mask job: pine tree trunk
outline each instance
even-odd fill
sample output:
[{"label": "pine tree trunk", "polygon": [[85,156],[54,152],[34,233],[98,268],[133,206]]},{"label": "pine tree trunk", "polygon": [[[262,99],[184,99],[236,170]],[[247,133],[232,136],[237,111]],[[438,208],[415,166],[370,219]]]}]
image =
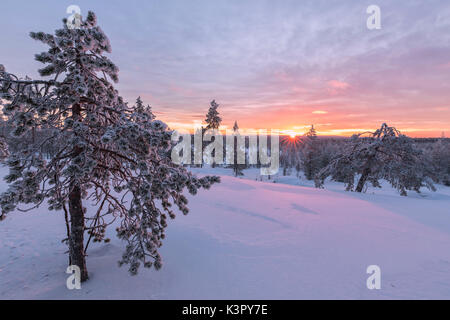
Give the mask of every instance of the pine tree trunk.
[{"label": "pine tree trunk", "polygon": [[69,210],[71,219],[70,235],[69,244],[70,260],[72,265],[76,265],[80,268],[81,274],[81,282],[86,281],[88,278],[84,248],[84,213],[82,205],[81,196],[81,191],[79,187],[75,186],[69,195]]},{"label": "pine tree trunk", "polygon": [[[80,188],[75,182],[71,182],[71,190],[69,194],[70,231],[69,248],[70,260],[72,265],[77,265],[80,269],[82,282],[87,280],[88,278],[84,248],[84,235],[85,221]],[[72,116],[75,121],[81,118],[81,108],[79,104],[74,104],[72,108]],[[73,151],[74,157],[78,156],[82,151],[78,146],[75,146]]]},{"label": "pine tree trunk", "polygon": [[363,188],[368,177],[370,172],[370,168],[368,167],[366,168],[365,168],[359,180],[355,191],[358,192],[362,192]]},{"label": "pine tree trunk", "polygon": [[358,192],[362,192],[364,186],[368,178],[371,171],[372,164],[375,158],[376,154],[377,151],[378,153],[378,148],[379,147],[375,148],[375,153],[369,157],[366,163],[365,167],[359,180],[355,191]]},{"label": "pine tree trunk", "polygon": [[233,157],[235,169],[235,175],[237,178],[239,171],[240,167],[239,169],[238,158],[238,153],[237,155],[238,148],[237,143],[238,145],[238,140],[237,136],[234,136],[233,139]]}]

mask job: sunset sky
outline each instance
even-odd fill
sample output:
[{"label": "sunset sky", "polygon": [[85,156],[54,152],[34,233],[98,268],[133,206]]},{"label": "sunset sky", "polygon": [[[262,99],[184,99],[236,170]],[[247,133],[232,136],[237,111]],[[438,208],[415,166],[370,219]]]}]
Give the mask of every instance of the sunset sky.
[{"label": "sunset sky", "polygon": [[[132,103],[139,94],[152,107],[158,117],[176,129],[191,129],[203,120],[212,99],[218,101],[224,127],[231,128],[236,119],[241,128],[279,129],[302,134],[312,123],[322,135],[348,135],[360,131],[373,130],[385,121],[411,136],[450,136],[450,0],[409,1],[327,1],[317,0],[247,1],[192,0],[142,1],[18,1],[2,0],[0,25],[1,33],[0,61],[9,72],[36,77],[39,64],[33,60],[33,55],[45,49],[43,45],[28,38],[29,31],[52,32],[59,27],[69,5],[78,4],[84,16],[90,9],[97,14],[99,24],[110,39],[113,51],[110,56],[120,69],[118,89],[123,97]],[[381,7],[381,30],[368,30],[366,9],[371,3]]]}]

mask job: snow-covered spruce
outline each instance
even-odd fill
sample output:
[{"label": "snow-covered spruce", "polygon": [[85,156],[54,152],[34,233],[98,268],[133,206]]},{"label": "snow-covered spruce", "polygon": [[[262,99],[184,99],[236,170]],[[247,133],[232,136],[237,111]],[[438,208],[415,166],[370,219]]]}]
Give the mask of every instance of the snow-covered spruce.
[{"label": "snow-covered spruce", "polygon": [[[216,100],[212,100],[210,104],[210,107],[207,114],[206,113],[206,117],[205,121],[207,124],[206,128],[202,128],[202,136],[206,134],[204,133],[208,130],[214,131],[218,131],[222,120],[217,110],[219,106],[215,101]],[[205,150],[205,147],[209,144],[207,143],[203,143],[203,150]],[[217,163],[213,162],[211,167],[215,168],[216,164]],[[215,156],[215,151],[213,151],[212,155]]]},{"label": "snow-covered spruce", "polygon": [[425,160],[431,161],[433,163],[435,174],[435,179],[441,183],[446,184],[444,185],[450,186],[450,144],[448,140],[441,139],[433,144],[430,151]]},{"label": "snow-covered spruce", "polygon": [[301,149],[300,149],[302,141],[299,137],[292,138],[288,136],[284,136],[280,141],[281,146],[280,151],[280,155],[279,162],[280,160],[280,165],[283,169],[282,172],[283,176],[290,175],[292,167],[297,171],[297,177],[301,169]]},{"label": "snow-covered spruce", "polygon": [[305,176],[308,180],[313,180],[315,175],[316,175],[320,168],[320,156],[321,154],[318,142],[316,131],[312,124],[311,127],[305,135],[302,146],[301,151],[301,164],[304,170]]},{"label": "snow-covered spruce", "polygon": [[[242,153],[245,153],[245,146],[238,145],[238,136],[240,135],[239,131],[239,127],[237,123],[237,121],[234,122],[233,129],[234,138],[233,147],[234,145],[233,154],[233,164],[231,165],[235,177],[244,175],[243,170],[245,168],[245,164],[239,163],[238,151]],[[238,148],[240,148],[244,149],[244,150],[238,150]]]},{"label": "snow-covered spruce", "polygon": [[[120,263],[128,263],[131,274],[136,274],[140,266],[161,268],[162,260],[158,252],[167,224],[167,216],[175,218],[174,206],[184,214],[188,213],[187,200],[183,193],[186,188],[191,194],[196,194],[199,188],[207,188],[219,181],[219,177],[211,176],[196,178],[183,167],[173,164],[170,158],[171,133],[163,122],[156,120],[139,98],[135,108],[129,108],[110,81],[118,82],[118,69],[103,53],[112,51],[109,40],[97,24],[95,14],[90,11],[79,29],[68,29],[64,21],[64,27],[55,31],[54,35],[41,32],[30,32],[31,37],[49,46],[48,51],[36,55],[36,60],[47,65],[39,70],[40,76],[51,76],[51,80],[20,79],[0,66],[0,101],[15,136],[25,136],[43,127],[53,129],[53,134],[38,143],[31,143],[10,154],[6,162],[9,167],[9,174],[4,178],[10,187],[0,197],[3,218],[21,203],[31,210],[47,200],[49,210],[61,210],[65,213],[70,263],[80,267],[82,282],[88,278],[85,253],[90,240],[103,241],[105,229],[114,219],[121,219],[121,224],[117,231],[119,237],[127,242],[126,250]],[[96,203],[97,212],[91,217],[86,216],[85,201]],[[52,145],[54,151],[49,159],[44,152],[47,145]],[[86,231],[90,239],[83,239]]]},{"label": "snow-covered spruce", "polygon": [[10,155],[9,150],[8,144],[5,138],[1,136],[0,137],[0,161],[3,161]]},{"label": "snow-covered spruce", "polygon": [[222,120],[217,110],[219,106],[215,101],[214,99],[210,104],[210,107],[206,116],[205,123],[206,121],[207,125],[206,129],[218,129],[220,125]]},{"label": "snow-covered spruce", "polygon": [[320,171],[316,176],[316,187],[323,187],[324,181],[329,175],[334,180],[345,182],[347,184],[346,189],[350,191],[354,189],[355,179],[358,174],[359,178],[355,191],[362,192],[366,183],[369,182],[376,187],[380,187],[379,180],[385,179],[405,197],[407,194],[407,190],[413,190],[420,193],[420,188],[424,186],[431,190],[436,191],[432,181],[433,173],[433,169],[430,163],[424,161],[422,155],[423,151],[416,147],[413,140],[402,134],[393,127],[390,127],[384,123],[381,128],[372,133],[368,133],[369,137],[364,137],[364,133],[352,136],[344,150],[327,166]]}]

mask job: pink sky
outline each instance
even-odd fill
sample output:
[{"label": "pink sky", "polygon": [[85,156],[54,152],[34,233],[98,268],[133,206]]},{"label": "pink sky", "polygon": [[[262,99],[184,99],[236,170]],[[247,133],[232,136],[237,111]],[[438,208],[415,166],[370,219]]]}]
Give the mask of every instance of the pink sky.
[{"label": "pink sky", "polygon": [[[191,129],[203,121],[211,100],[218,101],[224,128],[231,128],[236,120],[241,128],[279,129],[300,134],[312,124],[324,135],[347,135],[364,130],[373,130],[385,122],[414,137],[439,137],[443,132],[450,137],[450,4],[449,0],[405,1],[379,0],[382,29],[367,30],[367,3],[345,0],[334,2],[323,0],[308,1],[286,0],[278,2],[261,0],[197,1],[93,1],[79,0],[82,14],[90,10],[96,12],[100,25],[110,39],[113,50],[111,58],[120,68],[118,90],[130,104],[140,95],[152,107],[157,116],[175,129]],[[0,61],[10,72],[35,77],[39,65],[32,56],[45,48],[28,37],[30,30],[51,32],[60,26],[61,18],[67,16],[65,9],[73,2],[64,0],[26,3],[3,0],[0,28],[9,32],[3,32]]]}]

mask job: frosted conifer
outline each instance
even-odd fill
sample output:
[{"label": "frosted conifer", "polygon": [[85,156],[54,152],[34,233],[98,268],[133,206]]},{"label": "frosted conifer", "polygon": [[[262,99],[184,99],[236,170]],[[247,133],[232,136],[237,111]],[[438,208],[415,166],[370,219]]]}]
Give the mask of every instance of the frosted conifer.
[{"label": "frosted conifer", "polygon": [[214,99],[210,104],[210,107],[206,116],[205,123],[206,121],[207,125],[206,129],[219,129],[222,120],[217,110],[219,106],[215,101]]},{"label": "frosted conifer", "polygon": [[302,141],[300,137],[294,136],[296,137],[285,136],[280,140],[281,145],[280,152],[280,165],[283,169],[283,176],[289,175],[291,168],[295,168],[297,170],[297,174],[300,170],[301,164],[300,154],[301,156],[301,151]]},{"label": "frosted conifer", "polygon": [[9,151],[8,144],[5,138],[1,136],[0,137],[0,161],[4,161],[9,155],[10,154]]},{"label": "frosted conifer", "polygon": [[313,180],[315,175],[319,171],[320,154],[320,150],[318,144],[316,130],[312,124],[311,127],[307,133],[306,132],[305,137],[303,140],[303,144],[301,149],[302,153],[301,161],[305,175],[308,180]]},{"label": "frosted conifer", "polygon": [[[439,182],[444,184],[450,187],[450,142],[446,139],[440,139],[432,145],[429,155],[429,158],[433,165],[435,174],[435,179]],[[428,159],[426,158],[423,160],[425,161]]]},{"label": "frosted conifer", "polygon": [[239,135],[239,128],[236,120],[233,126],[234,140],[234,159],[233,164],[232,166],[235,177],[239,176],[243,176],[245,174],[242,172],[245,165],[243,164],[239,164],[238,161],[238,139],[237,135]]},{"label": "frosted conifer", "polygon": [[[207,125],[206,128],[202,129],[202,134],[204,135],[206,130],[218,130],[220,126],[222,120],[217,110],[219,106],[215,101],[216,100],[212,100],[210,104],[210,107],[206,116],[205,123],[206,121]],[[211,166],[214,168],[216,164],[214,161]],[[215,151],[214,150],[213,155],[214,156],[215,155]],[[205,147],[205,145],[203,145],[203,150]]]},{"label": "frosted conifer", "polygon": [[[11,153],[6,162],[9,167],[9,174],[4,178],[10,187],[0,197],[0,203],[3,218],[20,204],[26,204],[26,211],[38,207],[46,200],[49,210],[62,210],[66,217],[70,263],[80,267],[82,282],[88,278],[85,256],[85,251],[92,237],[95,241],[105,240],[105,228],[118,218],[121,222],[117,230],[118,237],[128,243],[121,262],[129,264],[131,273],[135,274],[140,266],[160,268],[163,261],[157,250],[161,246],[168,217],[175,218],[174,206],[184,214],[188,214],[187,199],[182,193],[186,189],[194,196],[199,188],[208,188],[220,179],[214,176],[197,178],[180,166],[173,164],[170,158],[171,133],[163,122],[156,120],[139,99],[135,108],[129,108],[111,82],[118,82],[118,68],[104,55],[112,50],[109,41],[97,23],[95,14],[90,11],[78,29],[69,29],[64,18],[62,29],[56,30],[54,35],[41,32],[32,32],[29,36],[49,46],[48,51],[35,55],[36,60],[46,65],[38,71],[42,77],[52,77],[48,80],[21,79],[0,67],[0,102],[16,137],[29,135],[33,128],[50,128],[52,133],[42,142],[29,144]],[[89,217],[84,205],[89,201],[97,210]],[[44,151],[49,144],[54,151],[47,160]],[[84,236],[87,231],[89,238],[85,243]]]},{"label": "frosted conifer", "polygon": [[[384,123],[381,127],[374,132],[365,133],[354,135],[341,153],[327,166],[320,171],[316,177],[316,187],[322,187],[325,179],[331,175],[331,179],[343,181],[347,184],[347,190],[354,190],[361,193],[368,181],[375,187],[380,187],[379,179],[385,179],[404,196],[408,195],[406,190],[413,190],[420,193],[420,187],[424,186],[434,191],[435,189],[432,180],[432,169],[430,164],[422,161],[422,155],[423,151],[416,147],[413,140],[402,134],[396,129]],[[355,178],[359,177],[358,182],[355,189]],[[368,138],[363,136],[369,134]]]}]

